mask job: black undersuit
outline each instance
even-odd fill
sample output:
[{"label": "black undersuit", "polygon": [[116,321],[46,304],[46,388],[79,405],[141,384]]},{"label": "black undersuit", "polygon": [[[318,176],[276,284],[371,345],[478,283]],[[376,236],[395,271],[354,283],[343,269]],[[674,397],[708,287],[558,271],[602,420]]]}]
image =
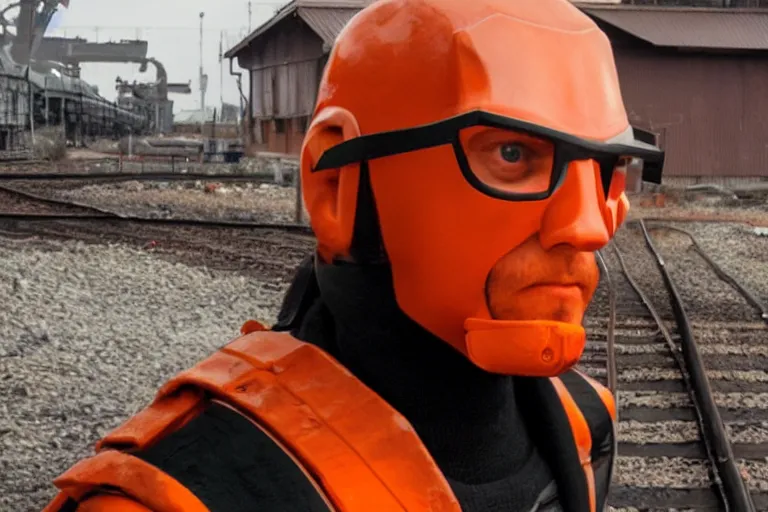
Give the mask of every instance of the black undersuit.
[{"label": "black undersuit", "polygon": [[479,369],[454,349],[409,319],[397,306],[392,292],[391,275],[388,265],[335,264],[317,266],[318,295],[307,308],[299,325],[291,332],[298,338],[316,345],[328,352],[357,377],[408,419],[448,480],[464,511],[471,512],[560,510],[555,498],[536,506],[542,496],[553,495],[553,477],[543,457],[538,453],[518,408],[514,378],[490,374]]}]

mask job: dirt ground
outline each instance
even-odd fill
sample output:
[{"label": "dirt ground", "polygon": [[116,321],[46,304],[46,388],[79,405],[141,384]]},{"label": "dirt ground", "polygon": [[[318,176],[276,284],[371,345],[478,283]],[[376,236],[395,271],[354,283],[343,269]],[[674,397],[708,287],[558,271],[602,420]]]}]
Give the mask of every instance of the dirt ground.
[{"label": "dirt ground", "polygon": [[645,219],[658,218],[668,220],[690,220],[722,222],[741,222],[757,227],[768,228],[768,187],[745,188],[734,192],[734,195],[709,190],[689,191],[679,188],[663,187],[659,192],[647,192],[630,196],[630,211],[628,219]]},{"label": "dirt ground", "polygon": [[[173,183],[165,182],[146,182],[132,181],[113,184],[92,184],[66,190],[51,186],[44,191],[49,196],[95,206],[122,214],[159,218],[214,218],[224,220],[261,222],[290,223],[295,222],[296,194],[294,188],[262,183],[225,184],[209,181],[194,181]],[[308,218],[305,210],[303,218]]]}]

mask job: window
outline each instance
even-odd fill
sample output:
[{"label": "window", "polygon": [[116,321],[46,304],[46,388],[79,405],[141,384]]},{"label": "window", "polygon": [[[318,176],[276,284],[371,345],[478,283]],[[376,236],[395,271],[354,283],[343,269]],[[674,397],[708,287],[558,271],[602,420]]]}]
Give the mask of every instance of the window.
[{"label": "window", "polygon": [[309,118],[308,116],[301,116],[295,119],[296,127],[296,132],[302,134],[306,133],[307,126]]},{"label": "window", "polygon": [[285,119],[276,119],[274,120],[275,132],[279,134],[285,133]]},{"label": "window", "polygon": [[257,143],[261,144],[266,143],[269,139],[269,125],[268,121],[262,121],[255,121],[259,128],[258,134],[259,132]]}]

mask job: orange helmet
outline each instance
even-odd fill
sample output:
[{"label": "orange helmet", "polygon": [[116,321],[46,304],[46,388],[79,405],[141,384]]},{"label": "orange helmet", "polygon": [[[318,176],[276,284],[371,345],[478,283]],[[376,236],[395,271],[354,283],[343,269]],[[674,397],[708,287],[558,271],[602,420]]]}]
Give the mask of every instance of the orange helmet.
[{"label": "orange helmet", "polygon": [[566,0],[538,0],[534,2],[499,0],[380,0],[357,14],[342,31],[329,58],[319,90],[316,111],[302,150],[301,168],[305,200],[317,238],[319,256],[327,261],[349,257],[360,215],[360,194],[369,188],[384,251],[392,269],[394,293],[400,308],[413,320],[469,357],[476,365],[493,372],[518,375],[555,375],[579,360],[585,340],[583,327],[554,321],[493,320],[487,304],[485,285],[491,268],[502,256],[538,232],[543,244],[574,243],[582,250],[597,250],[606,243],[623,221],[628,207],[624,192],[627,163],[645,161],[647,179],[659,181],[663,153],[656,147],[636,139],[625,114],[610,43],[594,23]]}]

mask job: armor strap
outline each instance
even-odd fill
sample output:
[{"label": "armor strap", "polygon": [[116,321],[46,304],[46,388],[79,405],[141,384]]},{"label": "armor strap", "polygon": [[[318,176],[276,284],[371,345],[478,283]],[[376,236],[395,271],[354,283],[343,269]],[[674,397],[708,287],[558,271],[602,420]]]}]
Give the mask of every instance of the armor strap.
[{"label": "armor strap", "polygon": [[585,474],[589,495],[591,512],[603,510],[607,500],[612,470],[616,439],[614,433],[614,424],[616,417],[616,408],[613,396],[607,388],[580,372],[573,370],[551,380],[564,407],[570,424],[581,465]]}]

